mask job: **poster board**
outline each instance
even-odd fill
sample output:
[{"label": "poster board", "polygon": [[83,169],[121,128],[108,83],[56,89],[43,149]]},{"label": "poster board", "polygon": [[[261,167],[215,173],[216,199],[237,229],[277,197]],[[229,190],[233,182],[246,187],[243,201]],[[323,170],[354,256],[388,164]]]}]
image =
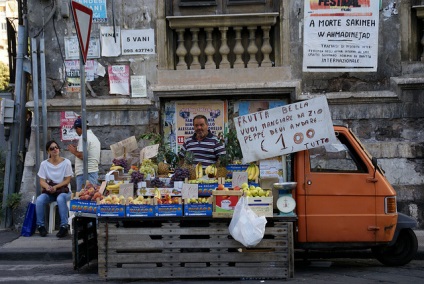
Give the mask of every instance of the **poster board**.
[{"label": "poster board", "polygon": [[194,133],[193,122],[193,118],[197,115],[203,115],[207,118],[209,126],[209,130],[215,135],[219,137],[223,137],[224,133],[225,120],[226,108],[226,104],[222,101],[210,101],[188,102],[183,101],[175,103],[176,129],[176,139],[179,150],[184,143],[185,139],[193,135]]},{"label": "poster board", "polygon": [[243,163],[248,163],[264,159],[326,145],[337,141],[335,137],[331,117],[326,98],[325,96],[320,96],[312,99],[291,104],[233,118],[243,155]]},{"label": "poster board", "polygon": [[364,0],[348,1],[328,1],[304,0],[304,35],[303,58],[303,72],[376,72],[378,63],[379,8],[379,1]]}]

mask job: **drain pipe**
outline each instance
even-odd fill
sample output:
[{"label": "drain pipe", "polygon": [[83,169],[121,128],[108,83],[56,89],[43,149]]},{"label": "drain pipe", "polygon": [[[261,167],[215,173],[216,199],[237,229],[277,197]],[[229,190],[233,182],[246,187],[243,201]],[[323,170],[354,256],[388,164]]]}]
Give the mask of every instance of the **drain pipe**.
[{"label": "drain pipe", "polygon": [[[18,157],[19,135],[19,128],[21,119],[20,115],[21,103],[21,98],[23,75],[24,77],[23,68],[24,52],[26,44],[25,33],[26,26],[19,25],[18,30],[18,41],[16,62],[15,91],[14,97],[15,101],[13,129],[11,159],[11,169],[9,179],[9,186],[8,193],[13,194],[16,189],[17,163]],[[8,217],[7,225],[11,225],[12,219]]]}]

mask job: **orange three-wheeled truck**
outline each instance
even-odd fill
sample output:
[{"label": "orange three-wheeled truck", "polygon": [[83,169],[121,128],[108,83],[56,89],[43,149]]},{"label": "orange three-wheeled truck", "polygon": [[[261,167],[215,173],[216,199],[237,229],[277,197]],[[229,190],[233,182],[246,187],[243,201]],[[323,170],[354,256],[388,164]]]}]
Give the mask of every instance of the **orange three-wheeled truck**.
[{"label": "orange three-wheeled truck", "polygon": [[377,159],[371,156],[356,137],[346,126],[334,126],[335,133],[339,143],[323,147],[314,148],[292,154],[289,168],[294,169],[287,174],[297,183],[292,193],[296,202],[297,228],[295,232],[295,247],[308,250],[319,249],[337,249],[370,248],[380,262],[390,266],[397,266],[406,264],[412,260],[417,251],[418,245],[416,236],[413,229],[418,224],[413,218],[397,212],[396,192],[387,180],[382,169],[377,163]]}]

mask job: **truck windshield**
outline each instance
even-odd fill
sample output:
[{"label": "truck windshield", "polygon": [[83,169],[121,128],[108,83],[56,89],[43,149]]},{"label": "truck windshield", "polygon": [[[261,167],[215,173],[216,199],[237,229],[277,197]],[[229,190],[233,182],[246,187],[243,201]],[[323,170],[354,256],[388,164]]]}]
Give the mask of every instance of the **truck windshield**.
[{"label": "truck windshield", "polygon": [[335,133],[339,143],[326,146],[327,147],[320,147],[309,149],[311,172],[328,172],[351,173],[366,173],[367,169],[366,165],[354,150],[352,146],[344,135],[340,133]]}]

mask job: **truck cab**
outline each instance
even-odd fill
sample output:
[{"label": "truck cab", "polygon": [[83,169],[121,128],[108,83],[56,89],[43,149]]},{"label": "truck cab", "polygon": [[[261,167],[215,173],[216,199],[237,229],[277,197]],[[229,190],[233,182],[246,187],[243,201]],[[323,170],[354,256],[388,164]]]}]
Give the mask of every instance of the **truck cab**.
[{"label": "truck cab", "polygon": [[297,183],[297,187],[293,194],[297,204],[296,211],[298,219],[297,226],[296,247],[306,249],[372,248],[378,260],[387,265],[402,265],[409,262],[415,254],[418,247],[416,237],[412,229],[416,224],[415,220],[397,212],[396,201],[396,192],[385,177],[375,158],[370,155],[356,137],[346,126],[333,126],[338,143],[306,150],[296,153],[294,157],[294,178]]}]

